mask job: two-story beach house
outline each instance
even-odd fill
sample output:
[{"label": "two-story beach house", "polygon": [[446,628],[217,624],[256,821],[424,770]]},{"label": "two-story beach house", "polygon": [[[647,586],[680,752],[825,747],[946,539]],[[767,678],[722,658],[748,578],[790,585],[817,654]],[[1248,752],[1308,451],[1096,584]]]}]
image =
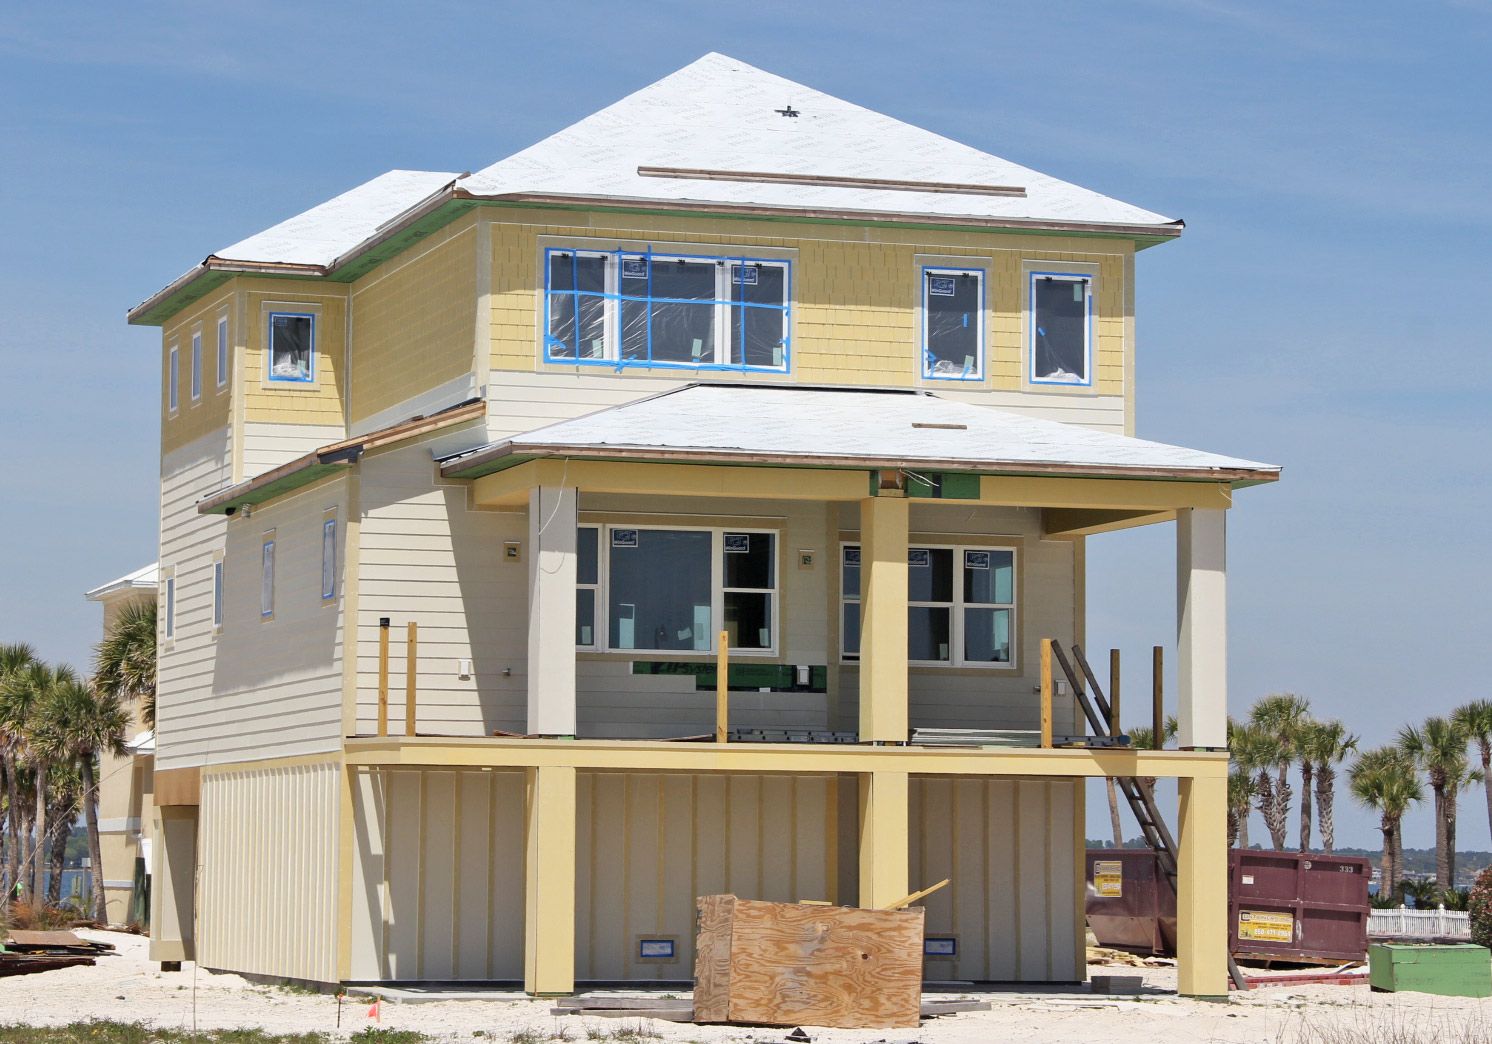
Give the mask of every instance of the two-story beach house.
[{"label": "two-story beach house", "polygon": [[[1181,991],[1218,996],[1225,988],[1225,518],[1237,488],[1278,478],[1276,467],[1135,438],[1135,255],[1181,234],[1181,223],[1020,166],[713,53],[526,149],[476,173],[393,171],[210,256],[130,312],[130,322],[162,328],[160,619],[152,948],[156,959],[315,982],[521,981],[531,994],[567,994],[580,982],[690,979],[696,895],[881,906],[945,876],[953,883],[928,899],[929,979],[1041,982],[1084,978],[1084,780],[1112,774],[1179,779]],[[1179,750],[1040,746],[1039,651],[1043,639],[1083,640],[1086,535],[1163,522],[1176,529]],[[1068,690],[1052,710],[1056,735],[1087,732]],[[716,739],[721,646],[727,650],[725,743]]]}]

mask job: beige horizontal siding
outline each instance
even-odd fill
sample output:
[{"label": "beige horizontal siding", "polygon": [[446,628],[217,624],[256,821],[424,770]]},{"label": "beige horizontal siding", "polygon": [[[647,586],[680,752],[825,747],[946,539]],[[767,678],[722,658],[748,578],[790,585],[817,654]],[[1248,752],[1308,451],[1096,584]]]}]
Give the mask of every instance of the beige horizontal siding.
[{"label": "beige horizontal siding", "polygon": [[246,422],[243,427],[243,458],[242,479],[246,480],[273,469],[323,446],[342,440],[345,436],[345,429],[340,425]]}]

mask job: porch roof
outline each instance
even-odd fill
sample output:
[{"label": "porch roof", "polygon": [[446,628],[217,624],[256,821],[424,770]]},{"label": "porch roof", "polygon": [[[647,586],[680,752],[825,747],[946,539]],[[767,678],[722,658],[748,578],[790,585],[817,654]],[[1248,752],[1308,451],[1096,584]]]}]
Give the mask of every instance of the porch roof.
[{"label": "porch roof", "polygon": [[476,478],[537,458],[556,457],[720,464],[777,465],[847,469],[926,469],[1014,475],[1058,475],[1224,482],[1240,487],[1278,479],[1280,467],[950,400],[925,391],[790,387],[709,383],[694,384],[534,430],[441,460],[442,474],[454,478]]}]

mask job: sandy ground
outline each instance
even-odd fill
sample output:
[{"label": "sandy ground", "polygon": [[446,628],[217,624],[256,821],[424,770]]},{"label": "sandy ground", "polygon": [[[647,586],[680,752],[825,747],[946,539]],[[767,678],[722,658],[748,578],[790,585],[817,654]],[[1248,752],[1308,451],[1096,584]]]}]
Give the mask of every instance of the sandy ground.
[{"label": "sandy ground", "polygon": [[[923,1044],[972,1044],[1016,1039],[1023,1044],[1094,1039],[1109,1044],[1152,1041],[1283,1042],[1314,1039],[1314,1032],[1337,1026],[1352,1031],[1344,1039],[1469,1041],[1492,1040],[1492,1001],[1412,994],[1373,994],[1364,986],[1277,987],[1255,990],[1222,1004],[1185,1000],[1174,996],[1175,974],[1172,968],[1093,968],[1093,973],[1144,974],[1146,992],[1137,999],[1102,998],[1083,991],[1040,993],[999,992],[967,994],[994,1002],[992,1011],[964,1013],[925,1021],[919,1029],[858,1031],[808,1029],[814,1042],[919,1042]],[[549,1005],[514,994],[491,1000],[381,1004],[381,1019],[369,1018],[367,1000],[343,1001],[338,1031],[336,998],[248,982],[237,975],[198,972],[188,963],[178,973],[163,973],[148,959],[145,938],[109,932],[82,932],[87,937],[115,943],[119,951],[91,968],[72,968],[0,980],[0,1023],[61,1024],[90,1019],[109,1019],[172,1028],[227,1028],[255,1026],[278,1032],[320,1031],[343,1036],[369,1026],[417,1030],[442,1040],[505,1039],[525,1028],[547,1035],[568,1028],[570,1040],[585,1041],[589,1030],[613,1031],[638,1025],[638,1021],[549,1015]],[[679,1024],[650,1020],[645,1023],[667,1042],[774,1042],[783,1040],[786,1030]]]}]

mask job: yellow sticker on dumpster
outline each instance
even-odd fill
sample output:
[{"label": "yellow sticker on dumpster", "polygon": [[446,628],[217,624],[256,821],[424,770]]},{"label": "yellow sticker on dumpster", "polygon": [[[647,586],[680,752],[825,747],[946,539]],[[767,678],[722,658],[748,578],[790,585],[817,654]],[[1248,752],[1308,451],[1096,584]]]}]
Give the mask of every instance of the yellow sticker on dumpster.
[{"label": "yellow sticker on dumpster", "polygon": [[1122,897],[1122,863],[1118,861],[1095,861],[1093,865],[1093,883],[1097,897],[1104,898],[1113,898]]},{"label": "yellow sticker on dumpster", "polygon": [[1238,936],[1240,940],[1288,943],[1294,942],[1294,916],[1288,912],[1273,912],[1246,910],[1240,910],[1238,916]]}]

